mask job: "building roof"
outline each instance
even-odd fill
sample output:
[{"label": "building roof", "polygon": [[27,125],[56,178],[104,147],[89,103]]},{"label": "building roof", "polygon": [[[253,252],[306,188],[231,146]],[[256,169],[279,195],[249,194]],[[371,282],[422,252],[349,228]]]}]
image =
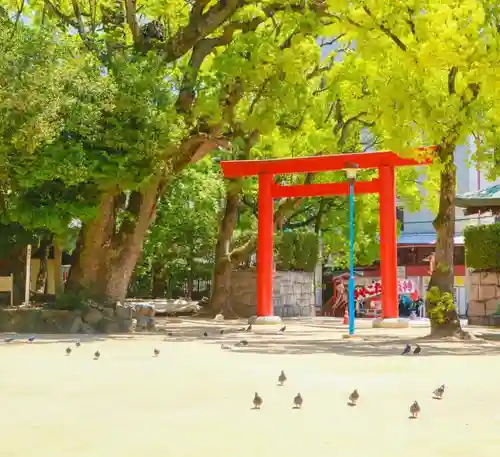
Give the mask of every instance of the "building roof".
[{"label": "building roof", "polygon": [[[398,246],[405,245],[409,246],[418,245],[426,245],[433,246],[436,242],[436,233],[401,233],[398,239]],[[464,245],[464,237],[461,235],[456,235],[454,238],[454,245]]]},{"label": "building roof", "polygon": [[473,192],[468,192],[463,194],[457,195],[456,202],[456,206],[466,209],[466,214],[473,214],[479,212],[486,212],[490,211],[495,212],[500,212],[500,185],[496,184]]}]

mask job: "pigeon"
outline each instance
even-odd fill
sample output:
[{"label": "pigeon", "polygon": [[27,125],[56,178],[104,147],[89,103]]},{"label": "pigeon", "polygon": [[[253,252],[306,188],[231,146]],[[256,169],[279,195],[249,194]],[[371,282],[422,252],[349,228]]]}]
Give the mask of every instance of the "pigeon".
[{"label": "pigeon", "polygon": [[354,389],[352,393],[349,396],[349,401],[350,405],[355,406],[356,406],[357,401],[359,398],[359,394],[357,390],[358,389]]},{"label": "pigeon", "polygon": [[282,387],[287,379],[287,378],[283,370],[281,370],[281,372],[278,378],[278,384]]},{"label": "pigeon", "polygon": [[35,336],[32,336],[28,338],[28,342],[31,343],[35,340]]},{"label": "pigeon", "polygon": [[81,345],[81,344],[80,340],[77,340],[75,344],[77,346],[75,347],[80,347]]},{"label": "pigeon", "polygon": [[7,337],[9,338],[5,338],[4,341],[4,342],[9,343],[13,341],[14,341],[14,337]]},{"label": "pigeon", "polygon": [[236,345],[237,347],[246,346],[248,345],[248,341],[244,340],[239,341],[241,342],[236,343]]},{"label": "pigeon", "polygon": [[410,353],[411,351],[411,346],[408,344],[406,344],[405,348],[401,355],[405,355]]},{"label": "pigeon", "polygon": [[203,336],[206,337],[208,337],[208,333],[206,332],[204,332]]},{"label": "pigeon", "polygon": [[293,404],[294,402],[294,407],[295,409],[299,409],[301,408],[303,403],[303,399],[300,393],[299,393],[294,397]]},{"label": "pigeon", "polygon": [[221,329],[220,332],[221,335],[225,334],[224,333],[224,329]]},{"label": "pigeon", "polygon": [[167,335],[168,336],[173,336],[173,333],[172,332],[168,332]]},{"label": "pigeon", "polygon": [[70,356],[68,355],[70,355],[72,351],[71,347],[67,347],[66,350],[66,355]]},{"label": "pigeon", "polygon": [[445,386],[444,384],[434,390],[433,394],[435,399],[442,399],[445,390]]},{"label": "pigeon", "polygon": [[98,360],[100,357],[100,352],[97,350],[94,354],[94,360]]},{"label": "pigeon", "polygon": [[256,391],[254,397],[253,401],[254,409],[260,409],[263,403],[263,400]]},{"label": "pigeon", "polygon": [[420,354],[422,350],[420,346],[417,344],[415,349],[414,350],[413,354],[415,355],[419,355]]},{"label": "pigeon", "polygon": [[419,413],[420,413],[420,407],[417,401],[414,401],[410,407],[410,411],[412,419],[413,418],[417,418]]},{"label": "pigeon", "polygon": [[221,349],[228,350],[226,349],[231,349],[231,346],[223,344],[221,344]]},{"label": "pigeon", "polygon": [[286,329],[286,325],[285,325],[281,328],[280,328],[279,332],[283,333],[283,331],[284,333]]},{"label": "pigeon", "polygon": [[156,347],[154,350],[154,356],[157,357],[160,353],[160,352]]},{"label": "pigeon", "polygon": [[245,328],[246,333],[247,332],[250,332],[252,329],[252,325],[250,324],[249,326]]}]

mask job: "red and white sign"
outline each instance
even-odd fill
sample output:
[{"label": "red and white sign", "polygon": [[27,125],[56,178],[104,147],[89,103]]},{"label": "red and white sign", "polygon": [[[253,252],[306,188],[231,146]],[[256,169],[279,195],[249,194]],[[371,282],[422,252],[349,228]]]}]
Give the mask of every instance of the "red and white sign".
[{"label": "red and white sign", "polygon": [[[363,286],[356,287],[355,292],[355,300],[376,297],[382,293],[382,285],[380,279],[379,281],[375,281],[371,284]],[[398,295],[405,294],[418,295],[418,292],[416,288],[415,284],[412,280],[408,279],[399,279],[398,282]]]}]

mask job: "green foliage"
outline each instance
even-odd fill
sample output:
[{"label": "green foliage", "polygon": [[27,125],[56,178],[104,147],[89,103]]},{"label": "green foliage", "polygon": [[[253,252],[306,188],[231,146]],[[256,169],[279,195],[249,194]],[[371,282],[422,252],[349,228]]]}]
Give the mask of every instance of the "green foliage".
[{"label": "green foliage", "polygon": [[281,270],[292,270],[294,265],[295,256],[296,238],[296,232],[284,232],[275,237],[275,248],[277,252],[277,268]]},{"label": "green foliage", "polygon": [[495,224],[471,226],[467,227],[464,232],[465,243],[466,263],[468,267],[478,270],[487,270],[500,271],[500,224],[496,223]]},{"label": "green foliage", "polygon": [[318,237],[315,233],[306,231],[291,231],[281,233],[275,238],[275,242],[277,257],[276,261],[278,270],[314,271],[318,260],[319,252]]},{"label": "green foliage", "polygon": [[184,170],[174,182],[168,192],[159,202],[156,221],[150,229],[144,244],[142,262],[137,265],[135,282],[131,286],[131,293],[151,289],[151,279],[155,274],[163,283],[170,282],[174,286],[182,286],[188,278],[209,280],[213,263],[213,250],[215,246],[223,187],[223,182],[218,170],[210,160],[206,160]]},{"label": "green foliage", "polygon": [[453,319],[452,316],[456,310],[456,308],[452,294],[448,292],[442,293],[438,287],[432,287],[427,293],[426,300],[428,301],[431,320],[438,322],[440,324],[444,324]]}]

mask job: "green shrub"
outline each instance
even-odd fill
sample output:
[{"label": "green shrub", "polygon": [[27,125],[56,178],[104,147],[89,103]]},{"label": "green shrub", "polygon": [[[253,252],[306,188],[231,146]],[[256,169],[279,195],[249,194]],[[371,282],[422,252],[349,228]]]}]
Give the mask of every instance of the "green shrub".
[{"label": "green shrub", "polygon": [[427,299],[429,306],[429,311],[431,319],[438,322],[439,324],[443,324],[450,320],[450,316],[452,316],[452,312],[456,310],[454,299],[452,294],[448,292],[442,293],[438,287],[432,287],[427,293]]},{"label": "green shrub", "polygon": [[283,270],[291,270],[293,266],[294,262],[295,254],[295,240],[296,238],[294,232],[285,232],[276,237],[276,260],[278,269]]},{"label": "green shrub", "polygon": [[280,270],[292,270],[313,272],[317,263],[319,254],[318,237],[315,233],[304,231],[295,231],[291,232],[285,232],[276,236],[275,241],[275,249],[277,268]]},{"label": "green shrub", "polygon": [[464,233],[465,243],[466,263],[468,267],[478,270],[500,270],[500,223],[486,225],[470,226],[466,228]]}]

